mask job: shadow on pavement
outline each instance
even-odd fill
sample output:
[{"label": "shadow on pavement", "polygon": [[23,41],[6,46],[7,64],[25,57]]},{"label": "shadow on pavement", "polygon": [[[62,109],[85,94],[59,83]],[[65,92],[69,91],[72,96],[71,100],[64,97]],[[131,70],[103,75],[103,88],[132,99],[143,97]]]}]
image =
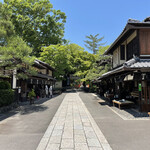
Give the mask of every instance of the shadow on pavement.
[{"label": "shadow on pavement", "polygon": [[25,115],[30,114],[36,112],[44,111],[49,108],[44,106],[38,105],[30,105],[32,106],[27,105],[22,107],[21,105],[19,113],[22,115]]},{"label": "shadow on pavement", "polygon": [[17,114],[23,115],[30,114],[36,112],[44,111],[49,108],[45,106],[40,105],[42,104],[49,100],[51,100],[57,97],[58,96],[60,95],[54,95],[53,98],[42,98],[37,100],[36,98],[35,103],[35,104],[30,105],[30,102],[29,101],[23,102],[20,103],[18,107],[11,110],[7,112],[1,113],[0,116],[0,121],[2,121]]},{"label": "shadow on pavement", "polygon": [[5,113],[0,114],[0,121],[2,121],[12,116],[17,114],[19,112],[15,110],[11,111],[10,113],[10,111]]},{"label": "shadow on pavement", "polygon": [[[128,114],[134,117],[135,118],[149,117],[149,115],[145,112],[139,112],[139,110],[137,106],[135,105],[134,107],[128,108],[130,107],[125,107],[120,109],[117,107],[115,107],[115,111],[121,115],[127,116],[125,115],[129,116],[126,114]],[[112,104],[112,103],[109,102],[107,98],[97,95],[95,95],[99,98],[98,103],[102,106],[107,106],[112,107],[113,110],[114,107]]]}]

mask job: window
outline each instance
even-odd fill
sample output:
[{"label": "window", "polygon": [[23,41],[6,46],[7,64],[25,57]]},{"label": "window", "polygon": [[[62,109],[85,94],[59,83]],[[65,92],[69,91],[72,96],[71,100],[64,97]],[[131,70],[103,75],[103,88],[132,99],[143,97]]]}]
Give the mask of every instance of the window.
[{"label": "window", "polygon": [[125,45],[121,45],[120,48],[120,60],[125,60]]},{"label": "window", "polygon": [[127,60],[131,59],[132,57],[133,59],[133,55],[138,56],[139,54],[139,44],[138,46],[139,42],[138,44],[138,38],[137,37],[135,38],[129,43],[128,42],[127,49]]}]

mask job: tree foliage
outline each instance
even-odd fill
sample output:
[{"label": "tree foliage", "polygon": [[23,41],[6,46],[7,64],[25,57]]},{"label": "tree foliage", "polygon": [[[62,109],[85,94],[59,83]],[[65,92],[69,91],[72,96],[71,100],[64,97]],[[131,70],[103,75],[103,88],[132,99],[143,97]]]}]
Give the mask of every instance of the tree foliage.
[{"label": "tree foliage", "polygon": [[[42,51],[40,59],[46,62],[56,69],[55,76],[58,79],[64,79],[65,75],[70,74],[74,74],[74,75],[79,77],[80,81],[94,80],[95,79],[99,77],[104,73],[105,73],[110,70],[111,66],[110,59],[112,58],[109,56],[104,56],[99,54],[103,52],[110,46],[101,47],[96,55],[90,53],[86,51],[81,47],[75,44],[70,44],[68,45],[52,45],[48,47],[43,48]],[[97,61],[101,61],[104,60],[110,62],[104,66],[99,66],[99,63],[98,65]]]},{"label": "tree foliage", "polygon": [[41,60],[46,62],[51,65],[51,66],[55,68],[56,72],[55,70],[54,74],[57,79],[62,79],[67,72],[71,70],[70,69],[68,58],[68,54],[65,46],[61,45],[51,45],[45,48],[42,48],[41,58],[40,58]]},{"label": "tree foliage", "polygon": [[88,72],[85,78],[85,80],[91,80],[89,81],[96,80],[98,77],[103,76],[101,75],[107,72],[111,69],[111,64],[109,60],[111,59],[111,56],[99,56],[98,58],[97,56],[97,61],[102,61],[100,60],[106,59],[104,60],[109,62],[108,63],[104,65],[99,65],[97,62],[93,63],[92,67],[91,68]]},{"label": "tree foliage", "polygon": [[10,20],[11,14],[10,12],[3,7],[4,6],[0,4],[0,43],[0,58],[1,64],[0,62],[0,67],[5,67],[6,70],[12,70],[16,69],[19,70],[23,68],[27,68],[26,69],[22,74],[21,71],[18,75],[18,77],[22,78],[26,78],[27,76],[28,75],[33,73],[34,72],[33,69],[30,69],[32,64],[34,60],[34,57],[30,57],[32,50],[23,40],[23,39],[16,35],[14,29],[14,27]]},{"label": "tree foliage", "polygon": [[58,79],[64,79],[64,76],[68,74],[73,74],[79,77],[83,77],[82,78],[86,75],[87,71],[95,60],[95,56],[94,55],[87,52],[81,47],[75,44],[70,44],[68,45],[52,45],[48,47],[42,49],[41,58],[41,60],[46,62],[56,69],[55,76]]},{"label": "tree foliage", "polygon": [[100,46],[98,51],[97,54],[99,55],[103,55],[106,50],[111,46],[109,45],[105,46]]},{"label": "tree foliage", "polygon": [[59,10],[54,10],[52,4],[48,1],[50,0],[4,0],[5,4],[4,2],[5,9],[11,10],[12,12],[11,19],[13,23],[16,34],[22,37],[24,41],[26,41],[29,46],[33,48],[33,54],[37,56],[39,56],[39,52],[41,51],[41,47],[45,46],[49,46],[51,44],[55,44],[62,43],[62,39],[64,35],[64,23],[66,22],[66,18],[65,13],[64,13]]},{"label": "tree foliage", "polygon": [[3,5],[4,4],[0,3],[0,46],[3,46],[7,44],[7,39],[13,35],[14,35],[14,27],[10,19],[11,15],[11,11],[10,10],[6,10]]},{"label": "tree foliage", "polygon": [[[92,81],[90,80],[95,80],[103,74],[107,72],[111,69],[111,64],[112,66],[111,61],[111,56],[107,56],[105,55],[104,57],[103,53],[109,48],[109,44],[108,46],[100,46],[99,49],[98,53],[96,55],[96,61],[93,63],[91,68],[89,69],[87,74],[84,80],[88,80]],[[101,63],[101,66],[99,62],[102,62],[104,61],[107,62],[104,66],[103,63]]]},{"label": "tree foliage", "polygon": [[99,48],[99,46],[103,45],[105,43],[100,43],[104,38],[105,37],[98,38],[99,34],[94,35],[86,36],[86,37],[88,40],[83,41],[87,44],[84,45],[90,50],[94,53],[92,54],[96,54]]}]

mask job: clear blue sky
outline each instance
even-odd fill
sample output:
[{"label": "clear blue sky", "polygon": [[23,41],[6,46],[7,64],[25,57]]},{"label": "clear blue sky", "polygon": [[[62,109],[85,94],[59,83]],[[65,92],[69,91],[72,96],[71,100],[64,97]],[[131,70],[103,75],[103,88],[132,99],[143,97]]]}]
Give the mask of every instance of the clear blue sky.
[{"label": "clear blue sky", "polygon": [[129,18],[141,20],[141,22],[145,18],[149,16],[150,16],[150,0],[124,0],[126,1],[120,0],[51,0],[50,2],[52,3],[54,8],[56,9],[60,9],[62,11],[66,13],[67,18],[67,22],[65,26],[65,38],[71,41],[72,42],[84,47],[84,42],[86,34],[87,35],[100,33],[100,36],[104,36],[104,42],[108,42],[105,44],[109,45],[117,38],[122,31],[126,24]]},{"label": "clear blue sky", "polygon": [[150,0],[124,0],[126,1],[120,0],[50,0],[50,1],[53,5],[54,9],[59,9],[64,12],[65,12],[67,17],[67,21],[65,25],[65,38],[69,40],[73,43],[75,43],[85,48],[84,44],[84,40],[86,40],[85,36],[87,35],[100,33],[100,36],[104,36],[104,38],[103,42],[108,42],[105,44],[109,45],[115,40],[122,31],[126,24],[129,18],[141,20],[141,22],[145,18],[149,16],[150,16]]}]

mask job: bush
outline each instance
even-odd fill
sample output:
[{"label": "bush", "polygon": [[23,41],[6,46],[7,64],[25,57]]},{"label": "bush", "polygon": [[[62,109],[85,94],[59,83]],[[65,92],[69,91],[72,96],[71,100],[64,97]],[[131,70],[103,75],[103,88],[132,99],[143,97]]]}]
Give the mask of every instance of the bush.
[{"label": "bush", "polygon": [[0,90],[3,89],[11,89],[10,83],[7,81],[0,81]]},{"label": "bush", "polygon": [[14,91],[11,89],[2,89],[4,90],[0,90],[0,108],[2,106],[6,106],[10,104],[14,101]]},{"label": "bush", "polygon": [[90,87],[90,92],[96,92],[97,90],[97,86],[95,85],[91,86]]},{"label": "bush", "polygon": [[31,99],[35,97],[36,95],[34,91],[34,89],[31,89],[33,90],[28,93],[28,97]]}]

